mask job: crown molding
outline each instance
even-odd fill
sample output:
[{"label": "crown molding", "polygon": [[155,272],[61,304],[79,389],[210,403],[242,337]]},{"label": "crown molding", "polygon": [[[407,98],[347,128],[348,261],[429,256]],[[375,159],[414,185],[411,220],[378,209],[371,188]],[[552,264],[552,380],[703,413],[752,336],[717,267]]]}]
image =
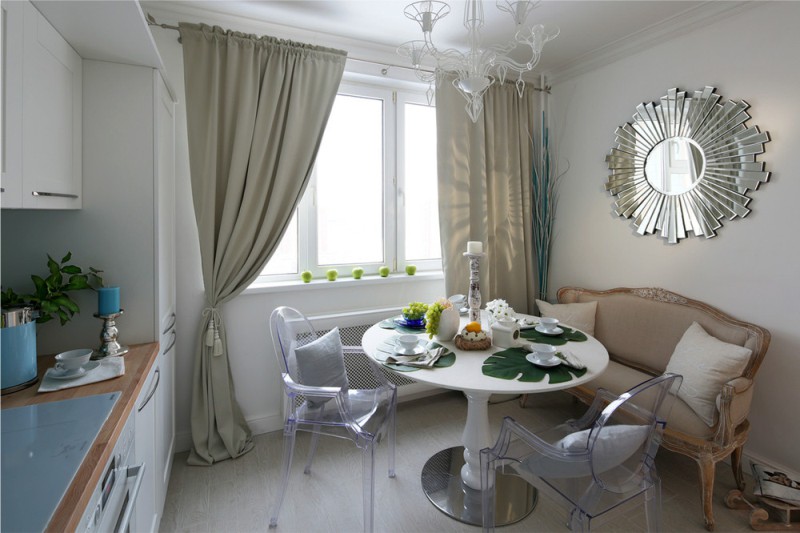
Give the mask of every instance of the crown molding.
[{"label": "crown molding", "polygon": [[577,76],[620,60],[662,43],[672,40],[679,36],[708,26],[722,19],[742,12],[764,2],[752,0],[736,1],[709,1],[679,13],[670,18],[637,31],[628,36],[585,54],[563,66],[546,72],[548,82],[552,84],[560,83]]}]

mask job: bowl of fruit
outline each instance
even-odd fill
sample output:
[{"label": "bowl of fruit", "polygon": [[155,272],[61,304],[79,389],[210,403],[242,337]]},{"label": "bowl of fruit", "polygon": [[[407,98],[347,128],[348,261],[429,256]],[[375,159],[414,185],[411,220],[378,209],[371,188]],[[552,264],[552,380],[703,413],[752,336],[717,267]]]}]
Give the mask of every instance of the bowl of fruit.
[{"label": "bowl of fruit", "polygon": [[428,305],[420,302],[412,302],[402,309],[402,314],[404,325],[413,328],[420,328],[425,326],[425,315],[428,309]]}]

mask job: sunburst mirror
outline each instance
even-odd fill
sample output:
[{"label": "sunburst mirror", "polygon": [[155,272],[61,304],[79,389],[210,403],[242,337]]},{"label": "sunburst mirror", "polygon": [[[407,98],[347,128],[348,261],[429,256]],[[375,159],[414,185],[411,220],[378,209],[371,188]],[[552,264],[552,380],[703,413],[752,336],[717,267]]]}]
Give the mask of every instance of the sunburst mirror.
[{"label": "sunburst mirror", "polygon": [[745,101],[720,103],[714,87],[706,87],[690,96],[677,89],[670,89],[660,101],[637,105],[632,121],[617,128],[615,146],[606,158],[610,172],[605,189],[618,198],[615,203],[615,213],[623,217],[632,219],[638,235],[659,233],[672,245],[692,232],[697,236],[714,237],[724,217],[730,220],[749,214],[747,189],[757,190],[759,183],[768,181],[770,173],[764,170],[764,163],[755,161],[758,155],[764,152],[764,144],[770,140],[768,132],[760,132],[757,126],[747,127],[746,122],[751,118],[745,111],[750,106]]}]

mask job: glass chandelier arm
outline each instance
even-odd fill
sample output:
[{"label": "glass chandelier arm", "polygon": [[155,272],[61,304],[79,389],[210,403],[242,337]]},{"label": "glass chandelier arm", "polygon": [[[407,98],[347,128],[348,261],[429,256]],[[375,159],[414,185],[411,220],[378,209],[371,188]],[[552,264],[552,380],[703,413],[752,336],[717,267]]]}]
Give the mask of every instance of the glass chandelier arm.
[{"label": "glass chandelier arm", "polygon": [[434,0],[421,0],[407,5],[404,11],[406,17],[419,23],[423,33],[427,34],[431,33],[436,22],[451,12],[448,4],[442,1]]},{"label": "glass chandelier arm", "polygon": [[465,7],[463,24],[470,34],[474,32],[478,32],[483,25],[485,20],[482,1],[476,0],[471,0]]},{"label": "glass chandelier arm", "polygon": [[534,8],[536,8],[541,2],[541,0],[532,1],[530,0],[520,0],[516,1],[508,0],[497,0],[496,5],[497,9],[510,14],[514,20],[517,26],[523,25],[525,21]]}]

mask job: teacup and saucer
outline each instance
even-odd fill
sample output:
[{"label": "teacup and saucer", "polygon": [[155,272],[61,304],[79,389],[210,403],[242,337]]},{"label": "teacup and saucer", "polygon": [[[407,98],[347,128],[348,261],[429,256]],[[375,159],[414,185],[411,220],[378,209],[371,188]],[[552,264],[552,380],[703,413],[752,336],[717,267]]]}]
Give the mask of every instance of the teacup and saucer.
[{"label": "teacup and saucer", "polygon": [[56,363],[52,372],[50,372],[50,377],[57,379],[70,379],[79,377],[99,366],[99,362],[90,360],[93,350],[91,349],[76,349],[60,353],[55,356]]},{"label": "teacup and saucer", "polygon": [[538,332],[544,335],[552,336],[556,336],[562,334],[564,330],[559,327],[558,328],[559,320],[555,318],[545,317],[541,317],[539,320],[539,325],[534,329]]},{"label": "teacup and saucer", "polygon": [[420,355],[426,351],[425,347],[421,344],[418,336],[411,334],[404,334],[398,336],[395,342],[395,353],[402,356],[416,356]]},{"label": "teacup and saucer", "polygon": [[545,367],[552,367],[561,364],[562,360],[556,356],[556,349],[553,345],[532,343],[526,346],[528,348],[533,350],[532,353],[526,354],[526,359],[535,365]]}]

